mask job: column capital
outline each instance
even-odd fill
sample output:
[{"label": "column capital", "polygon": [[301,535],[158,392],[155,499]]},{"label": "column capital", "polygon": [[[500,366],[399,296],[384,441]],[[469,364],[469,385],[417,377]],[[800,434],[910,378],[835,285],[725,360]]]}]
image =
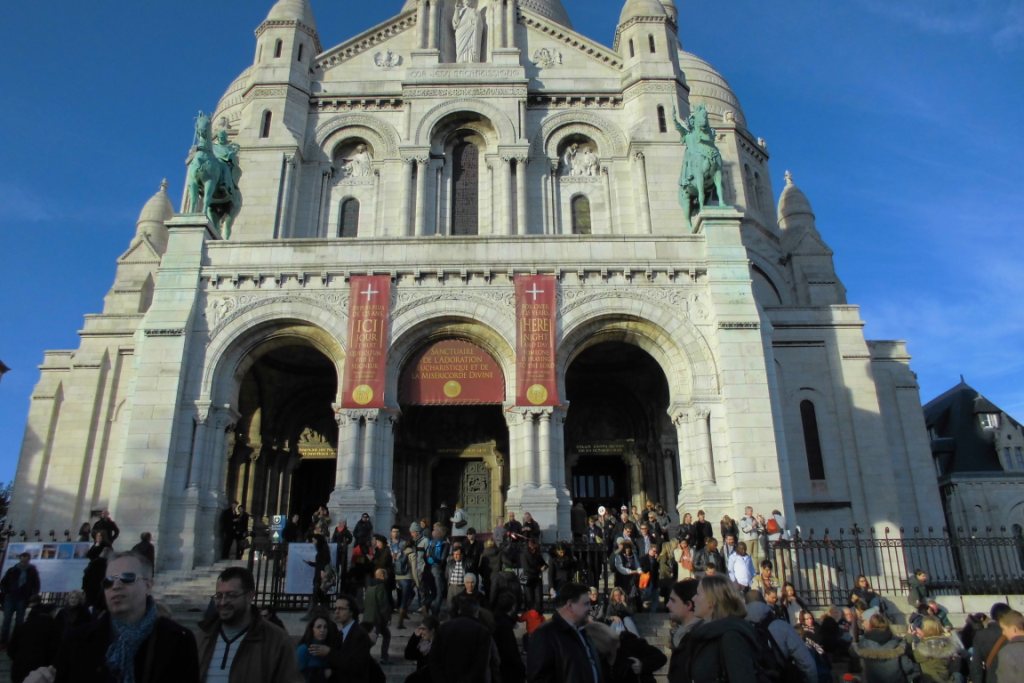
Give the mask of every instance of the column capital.
[{"label": "column capital", "polygon": [[645,159],[644,152],[640,151],[636,151],[632,153],[632,158],[636,161],[642,163]]}]

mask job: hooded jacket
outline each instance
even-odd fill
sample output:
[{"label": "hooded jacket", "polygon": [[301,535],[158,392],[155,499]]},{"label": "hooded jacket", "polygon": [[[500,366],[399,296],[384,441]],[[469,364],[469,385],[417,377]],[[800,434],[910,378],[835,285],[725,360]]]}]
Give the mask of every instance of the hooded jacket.
[{"label": "hooded jacket", "polygon": [[854,653],[859,656],[867,679],[875,683],[906,683],[909,674],[918,672],[919,668],[914,662],[907,643],[894,635],[888,628],[883,630],[870,630],[865,633],[860,641],[851,648]]},{"label": "hooded jacket", "polygon": [[922,674],[935,683],[950,683],[954,680],[953,673],[959,671],[960,655],[959,648],[952,638],[944,635],[923,638],[913,646],[913,657],[921,668]]}]

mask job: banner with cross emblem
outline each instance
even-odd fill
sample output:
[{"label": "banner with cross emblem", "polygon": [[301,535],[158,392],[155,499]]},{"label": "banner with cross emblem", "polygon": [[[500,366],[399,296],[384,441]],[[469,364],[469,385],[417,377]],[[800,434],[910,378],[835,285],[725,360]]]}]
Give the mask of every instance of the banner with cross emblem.
[{"label": "banner with cross emblem", "polygon": [[390,312],[391,286],[390,276],[351,276],[350,281],[350,293],[348,339],[348,353],[345,364],[342,404],[344,408],[383,408]]},{"label": "banner with cross emblem", "polygon": [[516,379],[517,393],[516,404],[522,406],[551,406],[559,404],[555,366],[556,322],[556,278],[552,275],[516,275],[514,280],[516,297]]}]

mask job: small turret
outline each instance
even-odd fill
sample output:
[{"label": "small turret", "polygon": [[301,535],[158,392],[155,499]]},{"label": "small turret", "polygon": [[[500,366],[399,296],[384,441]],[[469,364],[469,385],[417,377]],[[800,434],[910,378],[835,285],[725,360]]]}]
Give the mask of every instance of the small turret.
[{"label": "small turret", "polygon": [[322,50],[311,6],[308,0],[278,0],[271,9],[266,18],[256,30],[257,42],[256,64],[260,66],[280,68],[286,66],[298,76],[300,81],[307,81],[313,57]]},{"label": "small turret", "polygon": [[785,173],[785,187],[781,194],[778,202],[777,211],[778,222],[781,229],[786,230],[793,228],[809,228],[817,232],[815,226],[815,217],[810,204],[804,193],[794,184],[792,174],[788,169]]},{"label": "small turret", "polygon": [[[675,77],[675,72],[678,68],[678,43],[675,20],[669,17],[661,0],[626,0],[621,12],[613,46],[623,57],[626,70],[631,72],[638,66],[644,66],[643,77]],[[672,70],[664,69],[662,65],[672,65]]]},{"label": "small turret", "polygon": [[778,219],[782,234],[781,247],[784,254],[783,259],[789,263],[796,287],[798,300],[801,304],[815,306],[846,304],[846,290],[835,270],[832,251],[822,238],[815,225],[815,217],[808,199],[795,184],[791,172],[785,171],[786,186],[780,196],[778,204]]},{"label": "small turret", "polygon": [[168,182],[165,178],[160,184],[160,188],[145,204],[140,213],[137,221],[136,232],[133,242],[144,238],[148,239],[158,254],[162,254],[166,247],[168,235],[165,222],[173,217],[174,213],[173,206],[167,194]]}]

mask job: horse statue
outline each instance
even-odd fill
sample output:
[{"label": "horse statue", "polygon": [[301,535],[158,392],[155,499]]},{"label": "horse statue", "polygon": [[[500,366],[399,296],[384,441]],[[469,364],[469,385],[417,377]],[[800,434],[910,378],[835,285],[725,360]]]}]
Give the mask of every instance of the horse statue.
[{"label": "horse statue", "polygon": [[216,142],[211,142],[211,125],[209,116],[201,111],[196,118],[194,142],[187,163],[187,184],[190,210],[205,214],[217,232],[224,239],[230,239],[232,223],[240,208],[240,194],[237,187],[237,159],[238,145],[227,141],[227,131],[220,131]]},{"label": "horse statue", "polygon": [[683,123],[673,108],[673,116],[676,127],[686,148],[684,160],[679,179],[679,202],[684,212],[686,227],[692,229],[693,206],[696,202],[698,212],[703,209],[709,198],[711,188],[715,191],[719,206],[725,206],[722,182],[722,172],[723,164],[721,155],[715,144],[715,132],[709,123],[707,110],[703,104],[698,104],[688,117],[687,124]]}]

